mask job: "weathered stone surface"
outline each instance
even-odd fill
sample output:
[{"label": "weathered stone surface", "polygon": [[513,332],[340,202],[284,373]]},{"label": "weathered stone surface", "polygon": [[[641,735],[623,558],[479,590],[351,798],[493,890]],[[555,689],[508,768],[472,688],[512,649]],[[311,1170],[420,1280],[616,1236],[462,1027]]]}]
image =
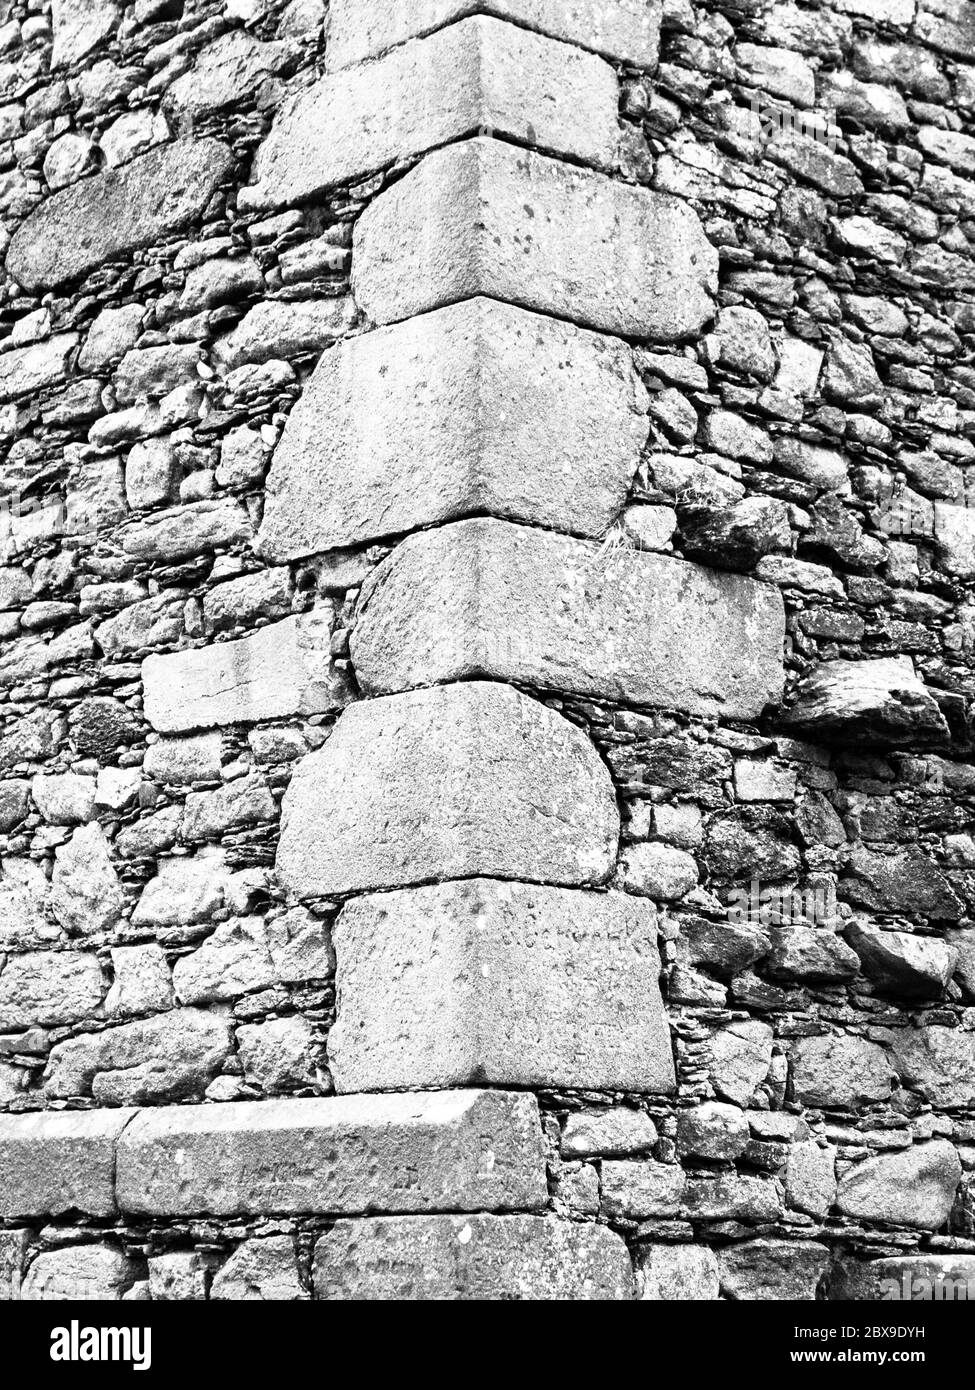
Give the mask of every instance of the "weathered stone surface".
[{"label": "weathered stone surface", "polygon": [[32,1262],[25,1278],[21,1296],[24,1301],[120,1301],[138,1278],[139,1265],[113,1246],[88,1244],[41,1253]]},{"label": "weathered stone surface", "polygon": [[776,1182],[769,1178],[727,1172],[716,1177],[694,1176],[689,1178],[681,1213],[685,1218],[697,1221],[741,1222],[752,1225],[761,1225],[778,1220],[782,1213],[782,1206]]},{"label": "weathered stone surface", "polygon": [[605,882],[615,861],[619,829],[618,810],[609,774],[586,736],[553,711],[507,686],[474,681],[359,703],[346,710],[323,749],[300,762],[285,798],[276,868],[290,892],[305,897],[407,886],[433,879],[480,875],[573,885]]},{"label": "weathered stone surface", "polygon": [[122,548],[133,558],[143,561],[176,561],[250,540],[251,530],[247,511],[235,499],[223,498],[212,501],[206,500],[167,510],[130,524],[121,535]]},{"label": "weathered stone surface", "polygon": [[285,107],[257,155],[254,186],[246,191],[248,208],[277,207],[316,195],[333,185],[358,179],[387,165],[483,130],[604,166],[611,164],[618,140],[618,83],[612,68],[594,55],[488,17],[476,16],[394,50],[379,61],[328,75]]},{"label": "weathered stone surface", "polygon": [[793,925],[771,930],[772,948],[764,968],[769,976],[780,981],[818,984],[840,983],[854,978],[858,971],[859,961],[855,952],[832,930],[821,925],[808,927]]},{"label": "weathered stone surface", "polygon": [[661,555],[595,545],[493,519],[472,519],[410,537],[381,564],[363,587],[351,649],[358,678],[365,691],[385,693],[440,681],[477,677],[505,679],[559,690],[733,718],[754,718],[781,693],[784,610],[779,591],[738,576],[704,569]]},{"label": "weathered stone surface", "polygon": [[561,1152],[563,1157],[569,1159],[593,1156],[608,1157],[628,1157],[649,1151],[657,1141],[658,1136],[655,1124],[644,1112],[620,1107],[603,1109],[588,1108],[568,1115],[562,1135]]},{"label": "weathered stone surface", "polygon": [[172,987],[171,972],[163,949],[156,942],[143,945],[114,948],[111,953],[114,981],[105,999],[105,1015],[112,1018],[123,1018],[170,1009],[175,1002]]},{"label": "weathered stone surface", "polygon": [[638,1297],[644,1301],[716,1301],[719,1297],[718,1263],[714,1253],[708,1246],[690,1245],[652,1245],[642,1244],[637,1247],[636,1258]]},{"label": "weathered stone surface", "polygon": [[355,305],[349,296],[316,300],[264,301],[253,306],[230,333],[216,341],[213,351],[214,361],[227,373],[249,363],[291,362],[296,357],[316,355],[347,333],[355,319]]},{"label": "weathered stone surface", "polygon": [[116,1214],[114,1184],[116,1140],[135,1113],[130,1110],[116,1109],[109,1111],[55,1111],[0,1115],[0,1169],[4,1176],[0,1188],[0,1215],[6,1219],[57,1216],[77,1210],[92,1217],[107,1217]]},{"label": "weathered stone surface", "polygon": [[243,1242],[215,1276],[209,1298],[219,1301],[307,1301],[310,1296],[301,1283],[293,1239],[289,1236],[278,1236],[262,1239],[254,1239]]},{"label": "weathered stone surface", "polygon": [[859,1105],[888,1099],[895,1079],[884,1048],[867,1040],[843,1034],[798,1039],[792,1051],[792,1083],[796,1100],[805,1106],[851,1109]]},{"label": "weathered stone surface", "polygon": [[448,1087],[482,1083],[510,1086],[565,1086],[638,1092],[672,1091],[675,1083],[670,1041],[660,998],[655,914],[649,906],[619,893],[598,894],[477,879],[359,898],[346,905],[335,927],[338,1011],[329,1039],[329,1064],[338,1092]]},{"label": "weathered stone surface", "polygon": [[272,42],[262,43],[240,30],[232,30],[205,47],[199,55],[193,68],[176,79],[166,92],[165,106],[183,129],[191,129],[194,122],[212,112],[241,105],[289,59],[286,44]]},{"label": "weathered stone surface", "polygon": [[364,6],[356,0],[334,0],[330,8],[330,31],[325,63],[332,71],[374,56],[409,39],[426,34],[475,12],[485,12],[636,66],[651,67],[656,64],[659,35],[659,7],[644,0],[508,0],[392,0],[380,7]]},{"label": "weathered stone surface", "polygon": [[339,709],[347,701],[346,683],[332,671],[329,647],[331,612],[327,608],[288,618],[240,640],[168,655],[147,657],[143,664],[146,716],[155,729],[165,734]]},{"label": "weathered stone surface", "polygon": [[87,54],[112,33],[120,18],[120,7],[111,0],[53,0],[52,8],[53,42],[51,66],[55,68],[73,63]]},{"label": "weathered stone surface", "polygon": [[147,883],[133,913],[132,922],[138,926],[167,927],[188,926],[207,920],[216,909],[222,907],[227,878],[223,858],[220,854],[204,853],[194,857],[163,857],[158,860],[156,876]]},{"label": "weathered stone surface", "polygon": [[32,394],[65,379],[71,354],[78,341],[77,334],[59,334],[41,343],[0,352],[0,401],[8,401],[22,394]]},{"label": "weathered stone surface", "polygon": [[204,1301],[207,1297],[207,1263],[196,1250],[190,1251],[177,1251],[152,1257],[148,1261],[148,1269],[151,1301]]},{"label": "weathered stone surface", "polygon": [[216,781],[220,777],[222,741],[219,731],[186,737],[162,738],[148,747],[143,760],[143,772],[165,784],[184,785],[199,781]]},{"label": "weathered stone surface", "polygon": [[182,832],[185,840],[216,840],[229,831],[272,821],[276,818],[276,804],[263,779],[255,774],[237,779],[216,790],[190,793],[185,802]]},{"label": "weathered stone surface", "polygon": [[539,1114],[534,1097],[494,1092],[456,1091],[383,1097],[353,1096],[319,1100],[273,1101],[144,1110],[127,1129],[118,1147],[118,1200],[121,1210],[135,1214],[211,1215],[396,1212],[429,1210],[540,1209],[547,1200]]},{"label": "weathered stone surface", "polygon": [[199,1099],[231,1049],[231,1030],[227,1019],[203,1010],[186,1008],[128,1023],[93,1034],[80,1034],[52,1047],[44,1077],[45,1091],[50,1098],[91,1097],[104,1106],[151,1104],[182,1099]]},{"label": "weathered stone surface", "polygon": [[102,975],[96,955],[80,952],[33,952],[9,957],[4,965],[0,964],[0,1029],[14,1029],[65,1024],[89,1017],[98,1011],[104,992]]},{"label": "weathered stone surface", "polygon": [[232,1000],[249,991],[266,988],[276,980],[276,973],[270,952],[266,925],[262,917],[248,917],[240,919],[234,918],[218,923],[214,932],[198,949],[178,959],[173,970],[173,985],[177,996],[183,1004],[205,1004]]},{"label": "weathered stone surface", "polygon": [[846,930],[847,938],[859,957],[864,973],[880,988],[913,998],[938,998],[942,996],[954,970],[958,957],[957,952],[944,942],[935,938],[900,932],[875,931],[855,923]]},{"label": "weathered stone surface", "polygon": [[125,894],[113,864],[107,840],[100,825],[93,823],[75,830],[70,841],[56,851],[50,905],[55,917],[71,935],[87,935],[115,927],[126,902]]},{"label": "weathered stone surface", "polygon": [[316,1040],[313,1025],[301,1016],[289,1016],[260,1024],[240,1027],[237,1032],[238,1049],[248,1084],[259,1086],[266,1095],[286,1093],[297,1087],[313,1087],[321,1079],[316,1073]]},{"label": "weathered stone surface", "polygon": [[228,148],[214,139],[181,141],[156,148],[121,167],[78,182],[46,199],[17,229],[10,243],[6,263],[8,273],[31,291],[80,277],[100,265],[175,232],[201,214],[218,186],[230,172],[232,161]]},{"label": "weathered stone surface", "polygon": [[324,354],[291,415],[274,457],[258,547],[270,558],[283,560],[374,539],[484,511],[579,534],[602,535],[623,505],[647,435],[646,394],[633,368],[631,349],[620,342],[507,305],[479,297],[351,340]]},{"label": "weathered stone surface", "polygon": [[932,920],[957,921],[964,913],[964,906],[944,873],[922,849],[909,847],[899,853],[882,854],[857,845],[850,854],[846,875],[840,882],[837,895],[845,900],[879,911],[913,913]]},{"label": "weathered stone surface", "polygon": [[848,742],[899,747],[909,744],[946,743],[949,729],[933,697],[916,675],[909,656],[861,661],[834,660],[823,663],[799,684],[797,701],[782,717],[783,728],[819,736],[836,737]]},{"label": "weathered stone surface", "polygon": [[917,1092],[930,1104],[940,1107],[971,1108],[975,1103],[975,1032],[932,1024],[921,1028],[908,1028],[889,1031],[884,1035],[892,1050],[894,1065],[904,1085]]},{"label": "weathered stone surface", "polygon": [[824,1218],[833,1204],[836,1192],[835,1163],[835,1150],[829,1147],[823,1148],[812,1140],[789,1144],[784,1186],[788,1205],[819,1220]]},{"label": "weathered stone surface", "polygon": [[970,1301],[975,1293],[975,1254],[924,1254],[892,1257],[862,1262],[844,1261],[838,1269],[830,1284],[830,1299],[846,1301]]},{"label": "weathered stone surface", "polygon": [[602,1162],[601,1185],[603,1214],[612,1219],[620,1218],[637,1220],[660,1217],[669,1218],[677,1215],[686,1185],[686,1176],[678,1164],[652,1161],[606,1160]]},{"label": "weathered stone surface", "polygon": [[548,1217],[479,1215],[471,1217],[442,1215],[425,1217],[410,1216],[339,1222],[316,1243],[314,1266],[315,1295],[320,1300],[496,1301],[627,1300],[633,1297],[633,1272],[623,1240],[604,1227],[572,1224]]},{"label": "weathered stone surface", "polygon": [[20,1300],[23,1270],[30,1231],[22,1228],[0,1230],[0,1302]]},{"label": "weathered stone surface", "polygon": [[716,1092],[721,1098],[743,1107],[749,1102],[757,1087],[767,1077],[772,1056],[772,1030],[768,1025],[756,1020],[745,1020],[731,1024],[713,1035],[711,1041],[711,1077]]},{"label": "weathered stone surface", "polygon": [[0,880],[0,950],[31,950],[56,942],[61,935],[59,928],[46,919],[44,912],[48,891],[48,884],[42,868],[29,860],[19,860],[8,857],[3,862],[3,876]]},{"label": "weathered stone surface", "polygon": [[677,198],[609,180],[604,175],[570,166],[484,137],[437,151],[371,204],[355,226],[353,286],[361,308],[378,323],[389,323],[481,293],[612,333],[671,341],[696,332],[713,310],[709,292],[714,286],[717,257],[693,212]]},{"label": "weathered stone surface", "polygon": [[918,1144],[904,1151],[881,1154],[854,1166],[840,1177],[836,1204],[839,1211],[857,1220],[936,1231],[947,1219],[962,1172],[957,1153],[951,1144],[942,1139],[930,1143]]},{"label": "weathered stone surface", "polygon": [[681,1155],[714,1161],[735,1159],[743,1153],[749,1142],[750,1134],[745,1116],[738,1106],[716,1101],[710,1101],[679,1112],[677,1136],[678,1151]]},{"label": "weathered stone surface", "polygon": [[829,1263],[830,1253],[826,1247],[812,1242],[762,1239],[722,1249],[718,1255],[721,1289],[724,1297],[737,1300],[779,1301],[815,1300],[819,1284]]}]

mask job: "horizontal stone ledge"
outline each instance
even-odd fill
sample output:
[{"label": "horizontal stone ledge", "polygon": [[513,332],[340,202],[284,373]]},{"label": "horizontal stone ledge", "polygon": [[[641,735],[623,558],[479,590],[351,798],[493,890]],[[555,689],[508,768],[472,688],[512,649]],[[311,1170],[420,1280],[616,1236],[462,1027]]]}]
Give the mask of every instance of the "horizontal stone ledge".
[{"label": "horizontal stone ledge", "polygon": [[151,1216],[302,1214],[540,1209],[548,1200],[538,1104],[532,1096],[473,1090],[383,1096],[346,1096],[318,1100],[276,1101],[143,1110],[128,1126],[118,1146],[118,1205],[125,1213]]},{"label": "horizontal stone ledge", "polygon": [[598,57],[492,18],[478,16],[396,49],[378,61],[329,75],[298,96],[279,113],[255,160],[255,184],[241,192],[241,205],[247,210],[263,210],[302,201],[340,183],[358,180],[389,165],[489,127],[499,135],[608,168],[614,162],[619,138],[619,84],[614,70]]},{"label": "horizontal stone ledge", "polygon": [[146,718],[157,732],[175,733],[298,715],[333,712],[345,706],[349,693],[346,683],[332,667],[330,653],[330,610],[286,618],[243,639],[165,655],[146,657],[142,667]]},{"label": "horizontal stone ledge", "polygon": [[508,680],[559,691],[733,719],[753,719],[782,696],[785,617],[780,591],[743,576],[710,570],[677,558],[620,547],[608,547],[498,520],[471,519],[412,536],[395,549],[370,576],[362,590],[350,653],[363,690],[381,694],[470,677]]},{"label": "horizontal stone ledge", "polygon": [[539,1210],[547,1201],[544,1154],[537,1101],[530,1095],[480,1090],[175,1106],[136,1110],[63,1111],[0,1116],[0,1218],[33,1219],[79,1212],[89,1216],[205,1216],[397,1213],[411,1211]]},{"label": "horizontal stone ledge", "polygon": [[15,1219],[47,1218],[77,1212],[94,1218],[116,1216],[115,1173],[116,1147],[120,1136],[137,1112],[133,1109],[55,1111],[0,1115],[0,1218]]},{"label": "horizontal stone ledge", "polygon": [[325,67],[332,71],[375,56],[414,37],[430,33],[465,16],[479,13],[495,15],[637,67],[655,67],[659,43],[660,5],[654,0],[384,0],[380,3],[366,3],[362,0],[332,0]]},{"label": "horizontal stone ledge", "polygon": [[217,188],[232,172],[233,158],[227,146],[213,139],[178,141],[155,148],[120,167],[79,181],[45,199],[14,232],[6,258],[6,272],[31,291],[79,278],[102,264],[138,248],[153,244],[182,228],[202,214]]},{"label": "horizontal stone ledge", "polygon": [[603,1226],[578,1224],[550,1217],[477,1215],[473,1216],[413,1216],[340,1221],[316,1243],[313,1267],[315,1298],[326,1301],[484,1301],[627,1300],[634,1298],[634,1276],[624,1240]]},{"label": "horizontal stone ledge", "polygon": [[470,682],[357,703],[345,710],[324,746],[300,762],[285,797],[276,868],[285,887],[297,897],[324,897],[481,875],[564,885],[605,883],[614,869],[618,847],[619,813],[610,776],[586,734],[553,710],[504,684]]},{"label": "horizontal stone ledge", "polygon": [[655,910],[649,902],[614,892],[602,893],[475,879],[361,897],[345,905],[335,926],[338,1014],[329,1038],[330,1065],[338,1092],[396,1090],[407,1086],[440,1087],[475,1084],[667,1093],[675,1087],[674,1064],[661,996]]},{"label": "horizontal stone ledge", "polygon": [[633,186],[486,137],[451,145],[430,155],[371,204],[359,219],[354,233],[353,288],[361,309],[378,324],[388,324],[480,293],[622,336],[669,342],[696,334],[713,312],[711,293],[716,289],[718,258],[694,212],[678,198]]},{"label": "horizontal stone ledge", "polygon": [[623,507],[648,434],[648,396],[634,368],[631,348],[618,340],[487,298],[474,298],[347,341],[324,354],[290,416],[274,455],[258,549],[272,560],[286,560],[392,536],[432,524],[484,512],[583,535],[602,536]]}]

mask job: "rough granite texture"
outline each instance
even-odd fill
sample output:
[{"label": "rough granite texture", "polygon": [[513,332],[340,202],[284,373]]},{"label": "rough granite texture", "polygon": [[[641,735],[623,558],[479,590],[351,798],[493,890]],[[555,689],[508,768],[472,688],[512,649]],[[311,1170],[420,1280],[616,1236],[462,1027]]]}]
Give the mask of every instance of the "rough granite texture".
[{"label": "rough granite texture", "polygon": [[975,10],[966,0],[8,0],[0,5],[0,540],[0,1297],[38,1299],[610,1298],[655,1301],[927,1298],[971,1280],[975,1260]]}]

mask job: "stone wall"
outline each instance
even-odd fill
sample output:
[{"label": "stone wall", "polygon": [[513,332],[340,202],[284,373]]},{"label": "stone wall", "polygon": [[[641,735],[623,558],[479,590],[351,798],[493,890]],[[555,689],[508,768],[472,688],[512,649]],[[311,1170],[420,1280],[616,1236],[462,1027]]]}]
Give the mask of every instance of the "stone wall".
[{"label": "stone wall", "polygon": [[0,6],[2,560],[0,578],[0,1286],[8,1297],[249,1298],[875,1299],[905,1280],[975,1275],[975,770],[971,767],[975,597],[975,6],[968,0],[482,0],[8,0]]}]

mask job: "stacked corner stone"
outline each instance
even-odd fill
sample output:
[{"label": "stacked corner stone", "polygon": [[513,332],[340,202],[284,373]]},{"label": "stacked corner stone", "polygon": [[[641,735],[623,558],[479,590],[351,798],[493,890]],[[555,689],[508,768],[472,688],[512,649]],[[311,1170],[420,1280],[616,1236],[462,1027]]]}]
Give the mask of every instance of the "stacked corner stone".
[{"label": "stacked corner stone", "polygon": [[[970,1173],[975,1164],[975,777],[971,774],[975,456],[975,25],[968,0],[708,0],[287,0],[58,0],[0,5],[4,285],[0,374],[8,547],[0,573],[0,1294],[31,1299],[874,1299],[975,1275]],[[770,123],[769,113],[826,106],[828,141]]]}]

